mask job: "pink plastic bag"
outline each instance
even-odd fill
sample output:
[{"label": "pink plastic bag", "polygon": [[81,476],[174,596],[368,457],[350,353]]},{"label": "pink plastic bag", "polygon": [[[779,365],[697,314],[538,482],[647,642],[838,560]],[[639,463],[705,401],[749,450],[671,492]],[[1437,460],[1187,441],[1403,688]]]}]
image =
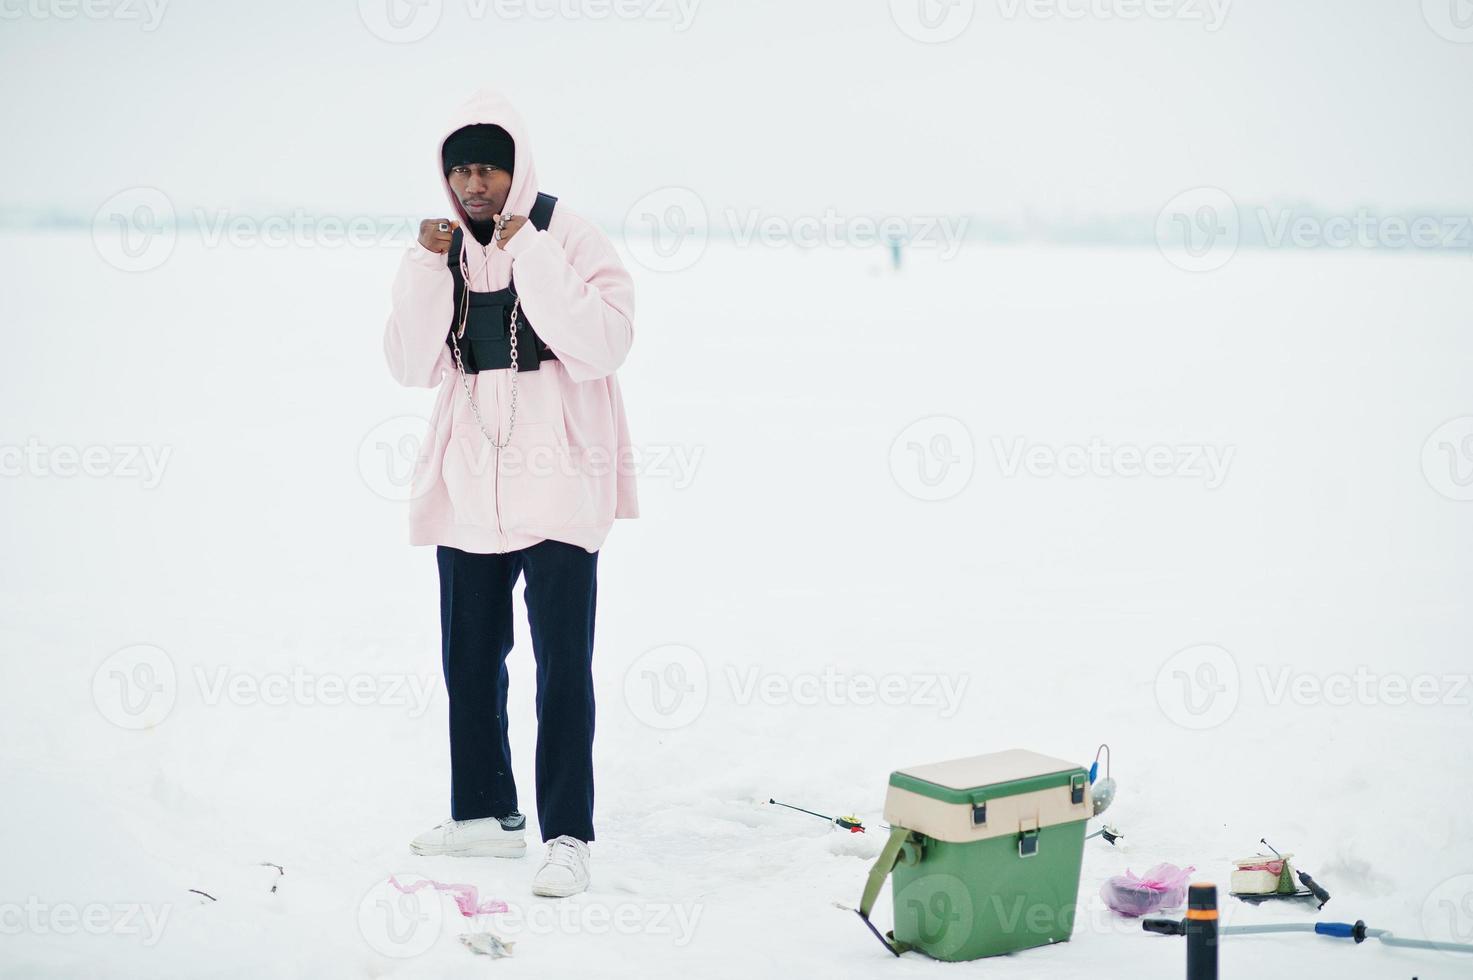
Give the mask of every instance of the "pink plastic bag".
[{"label": "pink plastic bag", "polygon": [[438,891],[447,892],[452,895],[461,914],[468,918],[486,914],[503,913],[509,911],[507,904],[498,899],[479,900],[478,892],[474,885],[462,884],[449,884],[427,879],[423,879],[408,885],[400,883],[395,876],[391,875],[388,880],[393,887],[405,894],[412,894],[428,886]]},{"label": "pink plastic bag", "polygon": [[1159,910],[1175,908],[1182,904],[1191,874],[1196,869],[1190,866],[1183,869],[1169,863],[1162,863],[1152,868],[1142,877],[1138,877],[1128,870],[1125,875],[1112,876],[1102,884],[1101,896],[1108,907],[1119,913],[1131,916],[1139,916]]}]

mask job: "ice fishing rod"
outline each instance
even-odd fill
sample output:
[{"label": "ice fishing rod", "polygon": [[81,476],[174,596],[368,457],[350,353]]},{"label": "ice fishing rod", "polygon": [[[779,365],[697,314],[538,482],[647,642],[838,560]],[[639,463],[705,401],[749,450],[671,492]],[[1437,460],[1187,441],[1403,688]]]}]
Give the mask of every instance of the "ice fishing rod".
[{"label": "ice fishing rod", "polygon": [[854,815],[836,817],[832,817],[810,810],[770,798],[768,803],[792,809],[823,819],[843,829],[848,830],[852,833],[864,833],[865,829],[861,821]]},{"label": "ice fishing rod", "polygon": [[[1473,953],[1473,944],[1404,938],[1396,936],[1388,930],[1368,927],[1362,919],[1353,924],[1340,922],[1319,922],[1218,926],[1218,935],[1241,935],[1283,933],[1313,933],[1334,938],[1351,938],[1357,945],[1372,937],[1384,944],[1397,947],[1456,952]],[[1186,920],[1156,917],[1146,917],[1142,923],[1144,931],[1165,935],[1186,935]]]},{"label": "ice fishing rod", "polygon": [[[1117,785],[1110,774],[1112,752],[1108,744],[1100,744],[1096,756],[1088,771],[1088,779],[1092,788],[1091,792],[1093,815],[1098,816],[1110,806],[1116,794]],[[1117,827],[1107,824],[1087,835],[1085,840],[1100,837],[1113,846],[1116,841],[1124,836]],[[1102,755],[1105,761],[1105,775],[1103,779],[1098,779]]]}]

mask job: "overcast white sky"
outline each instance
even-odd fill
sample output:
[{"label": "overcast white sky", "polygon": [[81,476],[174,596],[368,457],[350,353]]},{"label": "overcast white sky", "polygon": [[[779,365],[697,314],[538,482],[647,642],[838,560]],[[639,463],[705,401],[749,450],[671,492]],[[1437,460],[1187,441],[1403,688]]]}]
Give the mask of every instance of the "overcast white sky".
[{"label": "overcast white sky", "polygon": [[[595,20],[614,0],[340,0],[334,2],[163,0],[161,15],[138,0],[87,0],[103,17],[76,15],[81,0],[0,0],[0,75],[4,80],[1,203],[90,209],[123,187],[157,185],[181,206],[343,209],[359,214],[443,211],[432,155],[435,137],[455,103],[482,84],[506,90],[530,120],[543,186],[593,216],[617,220],[638,197],[665,185],[691,186],[712,206],[814,211],[989,213],[1154,210],[1183,188],[1216,184],[1243,200],[1292,198],[1332,207],[1468,207],[1473,156],[1473,25],[1466,0],[616,0],[621,13]],[[394,44],[381,38],[395,9],[417,41]],[[926,22],[959,36],[940,44],[918,40]]]}]

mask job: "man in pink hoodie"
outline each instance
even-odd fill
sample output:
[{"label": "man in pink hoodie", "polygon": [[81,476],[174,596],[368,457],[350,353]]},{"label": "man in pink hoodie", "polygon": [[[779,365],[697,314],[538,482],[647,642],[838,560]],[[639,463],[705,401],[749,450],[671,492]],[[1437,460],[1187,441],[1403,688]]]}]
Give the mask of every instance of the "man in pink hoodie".
[{"label": "man in pink hoodie", "polygon": [[410,516],[410,543],[437,546],[443,666],[450,703],[451,818],[414,839],[415,853],[515,857],[525,854],[525,819],[519,812],[508,743],[506,658],[513,643],[512,590],[522,573],[537,674],[536,798],[538,820],[548,854],[532,885],[536,894],[565,897],[588,887],[588,843],[594,839],[592,751],[594,706],[591,672],[598,550],[616,518],[638,517],[630,441],[616,373],[632,346],[633,284],[610,242],[597,228],[539,190],[524,123],[501,96],[483,91],[464,105],[440,144],[437,161],[455,217],[426,220],[399,267],[383,345],[391,373],[401,385],[438,388],[434,411],[414,470]]}]

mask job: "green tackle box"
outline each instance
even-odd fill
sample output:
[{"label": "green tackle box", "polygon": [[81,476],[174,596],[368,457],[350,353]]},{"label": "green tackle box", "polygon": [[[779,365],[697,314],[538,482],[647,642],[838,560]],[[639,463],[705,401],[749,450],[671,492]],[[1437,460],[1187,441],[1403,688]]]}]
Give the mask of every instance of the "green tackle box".
[{"label": "green tackle box", "polygon": [[[883,816],[892,830],[867,882],[858,914],[895,954],[912,948],[944,961],[971,960],[1068,940],[1074,928],[1086,823],[1093,813],[1088,771],[1075,763],[1017,749],[897,770],[890,777]],[[887,939],[869,921],[869,914],[887,875],[893,874],[894,928]]]}]

